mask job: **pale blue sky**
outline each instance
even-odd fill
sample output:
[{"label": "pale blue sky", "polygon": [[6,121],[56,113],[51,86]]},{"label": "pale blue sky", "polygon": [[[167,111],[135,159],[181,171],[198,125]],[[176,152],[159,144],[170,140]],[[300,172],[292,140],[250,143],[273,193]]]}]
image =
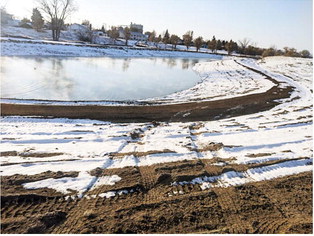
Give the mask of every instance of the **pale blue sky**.
[{"label": "pale blue sky", "polygon": [[[237,41],[244,38],[248,38],[259,47],[269,47],[274,45],[278,48],[282,48],[285,46],[294,47],[298,50],[307,49],[312,52],[313,30],[313,18],[312,0],[75,0],[79,10],[72,17],[68,19],[71,23],[80,22],[85,19],[89,19],[94,26],[99,27],[104,24],[108,27],[112,25],[125,25],[131,22],[139,23],[144,25],[144,31],[150,31],[155,30],[159,33],[163,33],[167,28],[171,34],[172,32],[181,36],[188,30],[193,30],[195,36],[202,36],[206,39],[211,39],[213,35],[220,39],[233,40]],[[32,9],[36,4],[36,0],[1,0],[1,6],[5,5],[8,12],[13,14],[20,18],[26,17],[30,18]]]}]

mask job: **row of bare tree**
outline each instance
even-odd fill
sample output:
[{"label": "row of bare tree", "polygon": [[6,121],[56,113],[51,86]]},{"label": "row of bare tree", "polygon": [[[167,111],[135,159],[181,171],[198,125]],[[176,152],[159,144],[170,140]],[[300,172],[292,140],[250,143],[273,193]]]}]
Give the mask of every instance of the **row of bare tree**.
[{"label": "row of bare tree", "polygon": [[155,31],[144,33],[149,35],[148,41],[158,43],[162,42],[166,44],[171,44],[173,49],[177,49],[176,48],[178,44],[185,45],[187,50],[192,46],[195,46],[197,52],[203,47],[208,49],[212,51],[212,53],[216,53],[220,50],[224,50],[228,52],[229,55],[235,52],[239,54],[242,54],[254,56],[260,56],[264,57],[269,56],[276,56],[280,55],[282,56],[301,57],[308,58],[312,56],[308,50],[303,50],[299,52],[294,48],[290,48],[286,47],[282,50],[271,47],[267,49],[258,47],[250,40],[246,38],[238,41],[238,43],[232,40],[227,41],[218,39],[218,40],[213,36],[212,40],[203,40],[203,37],[200,36],[194,39],[193,38],[193,31],[187,31],[182,37],[182,39],[178,36],[174,34],[170,35],[167,29],[162,37],[161,33],[157,38]]},{"label": "row of bare tree", "polygon": [[[250,55],[270,56],[279,55],[309,57],[311,56],[309,51],[305,50],[298,52],[293,48],[284,47],[284,51],[275,49],[274,47],[267,49],[260,48],[255,46],[246,38],[237,43],[232,40],[228,41],[222,40],[217,40],[214,36],[212,40],[204,41],[203,37],[199,36],[193,40],[193,31],[187,31],[181,38],[175,34],[170,35],[167,29],[162,37],[160,34],[157,38],[155,31],[144,33],[148,35],[148,41],[156,43],[162,42],[166,44],[171,44],[173,49],[176,49],[177,45],[180,44],[186,45],[187,51],[193,44],[198,52],[202,46],[209,49],[214,53],[217,53],[217,50],[226,50],[230,54],[233,52]],[[43,27],[44,21],[41,14],[42,12],[50,25],[53,40],[58,41],[60,37],[61,30],[64,26],[64,23],[67,17],[77,10],[74,0],[37,0],[39,7],[34,9],[33,8],[32,23],[34,28],[38,30]],[[117,27],[111,27],[107,34],[116,41],[119,36],[119,31]],[[131,35],[131,31],[127,26],[124,30],[124,37],[127,45]]]}]

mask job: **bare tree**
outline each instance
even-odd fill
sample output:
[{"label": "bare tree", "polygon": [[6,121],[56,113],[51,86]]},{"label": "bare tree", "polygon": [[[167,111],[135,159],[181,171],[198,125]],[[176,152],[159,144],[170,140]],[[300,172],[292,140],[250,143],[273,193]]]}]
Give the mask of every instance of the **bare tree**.
[{"label": "bare tree", "polygon": [[212,40],[208,42],[208,50],[209,48],[212,52],[216,52],[217,48],[217,42],[215,37],[214,35]]},{"label": "bare tree", "polygon": [[150,34],[148,40],[148,41],[153,42],[155,41],[156,36],[156,32],[154,29]]},{"label": "bare tree", "polygon": [[275,56],[276,52],[277,51],[273,48],[271,47],[263,51],[262,56],[262,57]]},{"label": "bare tree", "polygon": [[116,40],[119,36],[119,32],[117,27],[112,26],[109,32],[109,37],[113,39],[114,41],[114,45],[116,42]]},{"label": "bare tree", "polygon": [[245,39],[239,40],[239,49],[240,53],[245,53],[246,48],[248,47],[251,42],[250,41],[248,38],[243,38]]},{"label": "bare tree", "polygon": [[177,45],[178,44],[180,39],[179,36],[178,36],[174,34],[172,34],[170,38],[170,42],[173,46],[175,50]]},{"label": "bare tree", "polygon": [[82,29],[78,30],[76,34],[79,40],[86,42],[93,43],[95,42],[95,35],[94,35],[92,30],[90,30],[87,26],[86,29]]},{"label": "bare tree", "polygon": [[285,54],[283,55],[291,57],[296,57],[301,56],[296,52],[298,51],[294,48],[292,48],[284,47]]},{"label": "bare tree", "polygon": [[126,45],[128,45],[128,41],[131,37],[131,33],[130,28],[126,27],[125,26],[124,33],[125,39],[126,41]]},{"label": "bare tree", "polygon": [[195,48],[196,46],[196,51],[200,51],[199,50],[201,47],[203,43],[203,39],[201,36],[197,38],[194,40]]},{"label": "bare tree", "polygon": [[187,51],[192,42],[193,38],[193,31],[188,31],[187,33],[183,35],[183,38],[184,44],[187,48]]},{"label": "bare tree", "polygon": [[74,4],[74,0],[38,0],[39,5],[39,9],[44,13],[46,17],[48,22],[51,24],[52,36],[52,37],[54,41],[58,41],[60,36],[61,30],[64,26],[64,22],[69,15],[73,13],[76,9],[75,5]]}]

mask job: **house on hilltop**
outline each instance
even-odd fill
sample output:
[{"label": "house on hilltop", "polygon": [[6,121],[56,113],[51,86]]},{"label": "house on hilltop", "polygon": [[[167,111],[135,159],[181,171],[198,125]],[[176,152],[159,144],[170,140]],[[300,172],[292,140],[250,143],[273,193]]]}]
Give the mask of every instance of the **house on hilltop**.
[{"label": "house on hilltop", "polygon": [[148,38],[148,36],[144,34],[143,33],[143,25],[139,24],[134,24],[131,22],[132,23],[128,26],[119,26],[118,28],[119,34],[119,38],[121,38],[125,39],[125,28],[128,27],[129,27],[131,32],[130,39],[133,40],[142,41],[146,41]]},{"label": "house on hilltop", "polygon": [[147,35],[137,32],[131,32],[131,34],[130,39],[140,41],[146,41],[148,39]]},{"label": "house on hilltop", "polygon": [[139,24],[135,24],[134,22],[134,25],[131,21],[130,28],[131,32],[137,32],[143,34],[143,25]]}]

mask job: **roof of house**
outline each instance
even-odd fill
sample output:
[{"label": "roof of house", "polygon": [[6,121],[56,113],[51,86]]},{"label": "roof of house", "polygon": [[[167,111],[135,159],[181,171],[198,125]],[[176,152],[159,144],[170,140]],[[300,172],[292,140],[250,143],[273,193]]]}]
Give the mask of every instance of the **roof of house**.
[{"label": "roof of house", "polygon": [[68,29],[73,30],[88,30],[88,27],[87,26],[75,23],[73,25],[72,23],[69,27],[68,25]]}]

